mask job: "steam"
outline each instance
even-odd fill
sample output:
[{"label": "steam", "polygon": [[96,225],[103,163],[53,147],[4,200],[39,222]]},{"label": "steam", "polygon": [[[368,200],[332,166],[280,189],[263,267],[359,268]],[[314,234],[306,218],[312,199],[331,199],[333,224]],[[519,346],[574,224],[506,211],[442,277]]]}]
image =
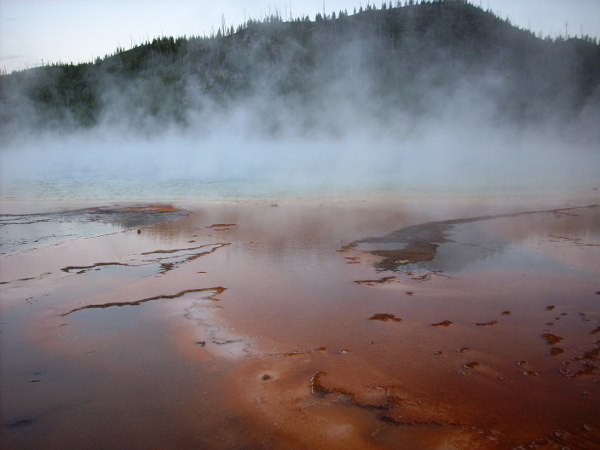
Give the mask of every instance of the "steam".
[{"label": "steam", "polygon": [[[12,98],[13,118],[3,130],[7,139],[0,152],[0,173],[3,197],[19,197],[21,189],[47,189],[47,196],[69,196],[68,188],[88,192],[80,195],[126,197],[150,195],[169,197],[263,197],[375,193],[410,195],[420,192],[472,193],[554,191],[565,193],[579,186],[594,187],[600,178],[600,133],[594,125],[600,122],[597,106],[582,107],[579,116],[565,118],[560,103],[550,104],[557,112],[545,111],[541,121],[509,120],[501,113],[508,96],[518,97],[509,79],[493,70],[473,72],[441,82],[437,81],[444,68],[433,66],[417,75],[400,94],[384,95],[372,55],[375,43],[367,39],[353,39],[332,57],[335,63],[319,64],[308,78],[295,81],[307,83],[306,90],[295,84],[291,93],[282,93],[282,81],[290,78],[295,58],[302,49],[290,44],[273,70],[247,55],[246,72],[254,82],[248,95],[221,99],[207,98],[194,75],[183,76],[170,93],[156,91],[153,79],[142,78],[123,84],[110,77],[100,81],[103,109],[98,123],[87,130],[60,122],[51,130],[36,132],[28,122],[35,114],[33,106],[22,98]],[[56,180],[71,180],[62,191],[51,191]],[[154,190],[132,189],[132,185],[160,186]]]},{"label": "steam", "polygon": [[[408,195],[418,192],[490,193],[497,192],[546,191],[550,188],[566,191],[581,184],[592,184],[600,179],[600,154],[592,144],[546,128],[517,130],[509,127],[497,127],[477,116],[477,110],[448,104],[447,109],[423,122],[413,123],[410,117],[398,118],[400,133],[358,120],[361,125],[352,130],[356,118],[344,117],[345,123],[333,123],[335,135],[302,136],[293,127],[274,136],[255,131],[253,112],[241,108],[212,126],[200,126],[199,131],[172,129],[157,135],[143,136],[116,131],[107,126],[67,135],[52,135],[12,145],[1,152],[1,177],[4,191],[14,182],[68,179],[82,183],[124,183],[123,190],[132,182],[162,183],[166,190],[161,194],[169,196],[169,184],[181,182],[222,184],[241,183],[232,193],[236,196],[264,196],[268,197],[380,192]],[[203,192],[190,191],[180,195],[203,196]],[[228,196],[226,188],[221,195]]]}]

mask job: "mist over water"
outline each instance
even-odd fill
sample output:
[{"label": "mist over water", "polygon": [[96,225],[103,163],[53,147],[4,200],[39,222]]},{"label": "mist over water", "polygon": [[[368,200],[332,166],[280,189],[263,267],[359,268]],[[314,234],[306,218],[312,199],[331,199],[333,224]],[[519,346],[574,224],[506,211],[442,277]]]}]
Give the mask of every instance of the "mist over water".
[{"label": "mist over water", "polygon": [[125,133],[107,126],[68,135],[48,135],[3,147],[0,159],[3,198],[48,198],[111,199],[188,198],[214,199],[359,194],[374,193],[408,195],[418,192],[433,193],[511,193],[554,190],[563,194],[578,186],[593,185],[600,177],[600,155],[594,143],[544,127],[521,129],[494,126],[465,105],[467,112],[449,108],[458,113],[425,118],[410,125],[409,131],[404,124],[385,130],[380,127],[352,129],[352,122],[336,124],[341,131],[333,135],[301,135],[287,131],[276,136],[262,134],[252,129],[251,115],[226,118],[208,132],[174,129],[151,136]]},{"label": "mist over water", "polygon": [[[244,30],[221,38],[189,40],[179,44],[168,40],[109,58],[93,71],[81,92],[93,91],[93,102],[54,107],[52,85],[58,73],[28,73],[2,98],[8,107],[1,120],[4,141],[0,154],[1,189],[3,199],[237,199],[333,195],[445,193],[474,194],[544,192],[567,197],[572,189],[593,189],[600,178],[599,83],[594,77],[584,83],[574,75],[577,52],[557,43],[546,43],[487,15],[472,5],[451,4],[444,6],[405,7],[319,22],[253,24]],[[465,13],[477,19],[459,40],[451,31],[453,20],[465,27]],[[382,37],[382,18],[393,17],[389,38]],[[487,34],[496,27],[499,38],[488,37],[478,48],[483,28]],[[579,42],[571,46],[592,53],[591,44]],[[126,56],[136,70],[122,67]],[[494,39],[510,43],[498,50]],[[417,25],[421,19],[428,21],[423,32]],[[503,36],[515,37],[516,45]]]}]

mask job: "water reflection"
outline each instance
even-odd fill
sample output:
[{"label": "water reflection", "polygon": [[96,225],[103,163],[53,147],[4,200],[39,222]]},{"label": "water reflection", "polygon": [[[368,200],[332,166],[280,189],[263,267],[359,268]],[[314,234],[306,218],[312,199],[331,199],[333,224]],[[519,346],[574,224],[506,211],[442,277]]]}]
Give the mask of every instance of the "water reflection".
[{"label": "water reflection", "polygon": [[[529,213],[505,214],[444,221],[430,222],[401,229],[380,237],[368,238],[352,242],[348,247],[381,257],[373,266],[379,270],[409,273],[416,272],[431,272],[453,274],[482,268],[488,262],[496,266],[531,267],[558,270],[573,262],[569,254],[577,253],[577,249],[586,246],[591,247],[600,245],[600,226],[587,224],[584,230],[574,229],[568,218],[577,214],[571,209]],[[562,248],[560,258],[541,257],[539,251],[543,246],[546,254],[554,251],[556,257],[558,248]],[[597,207],[575,210],[581,214],[597,215]],[[596,223],[594,219],[586,222]]]},{"label": "water reflection", "polygon": [[187,212],[175,210],[162,210],[154,208],[133,208],[129,207],[117,208],[100,207],[50,213],[13,215],[5,214],[0,215],[0,253],[16,252],[40,245],[64,240],[105,234],[120,230],[152,225],[177,219],[185,216]]}]

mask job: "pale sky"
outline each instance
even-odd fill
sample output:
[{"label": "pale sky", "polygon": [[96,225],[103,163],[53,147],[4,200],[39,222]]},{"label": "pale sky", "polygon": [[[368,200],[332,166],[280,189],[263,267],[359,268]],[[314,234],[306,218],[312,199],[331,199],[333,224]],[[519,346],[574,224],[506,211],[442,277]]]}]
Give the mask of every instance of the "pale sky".
[{"label": "pale sky", "polygon": [[[114,52],[117,47],[127,48],[158,36],[206,35],[219,28],[224,17],[227,26],[236,27],[248,18],[259,19],[277,10],[284,18],[308,15],[313,19],[317,12],[346,10],[350,13],[356,8],[368,5],[366,0],[164,0],[0,0],[0,70],[11,71],[33,67],[45,62],[87,62]],[[600,0],[475,0],[471,2],[491,9],[503,18],[509,18],[513,24],[552,36],[565,33],[565,22],[570,36],[586,34],[600,39]],[[382,0],[370,0],[373,5],[381,6]]]}]

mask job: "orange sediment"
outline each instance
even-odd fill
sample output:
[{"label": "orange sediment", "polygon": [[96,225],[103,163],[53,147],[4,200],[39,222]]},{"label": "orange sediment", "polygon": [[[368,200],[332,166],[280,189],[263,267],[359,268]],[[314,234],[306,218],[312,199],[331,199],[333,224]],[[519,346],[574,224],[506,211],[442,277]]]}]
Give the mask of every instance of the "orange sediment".
[{"label": "orange sediment", "polygon": [[[218,448],[397,448],[400,442],[407,448],[507,448],[540,446],[593,448],[600,438],[599,373],[600,346],[596,295],[600,247],[589,245],[600,241],[600,213],[596,208],[569,209],[569,216],[552,212],[486,215],[491,207],[457,210],[425,208],[406,213],[399,207],[363,205],[302,206],[218,205],[195,211],[177,221],[146,228],[139,236],[128,231],[5,256],[0,260],[11,275],[1,284],[3,327],[3,404],[8,444],[19,449],[25,430],[34,445],[86,447],[102,440],[108,446]],[[409,232],[393,235],[424,241],[398,250],[388,242],[361,239],[409,228]],[[226,243],[209,236],[228,227]],[[477,218],[447,220],[446,215]]]}]

